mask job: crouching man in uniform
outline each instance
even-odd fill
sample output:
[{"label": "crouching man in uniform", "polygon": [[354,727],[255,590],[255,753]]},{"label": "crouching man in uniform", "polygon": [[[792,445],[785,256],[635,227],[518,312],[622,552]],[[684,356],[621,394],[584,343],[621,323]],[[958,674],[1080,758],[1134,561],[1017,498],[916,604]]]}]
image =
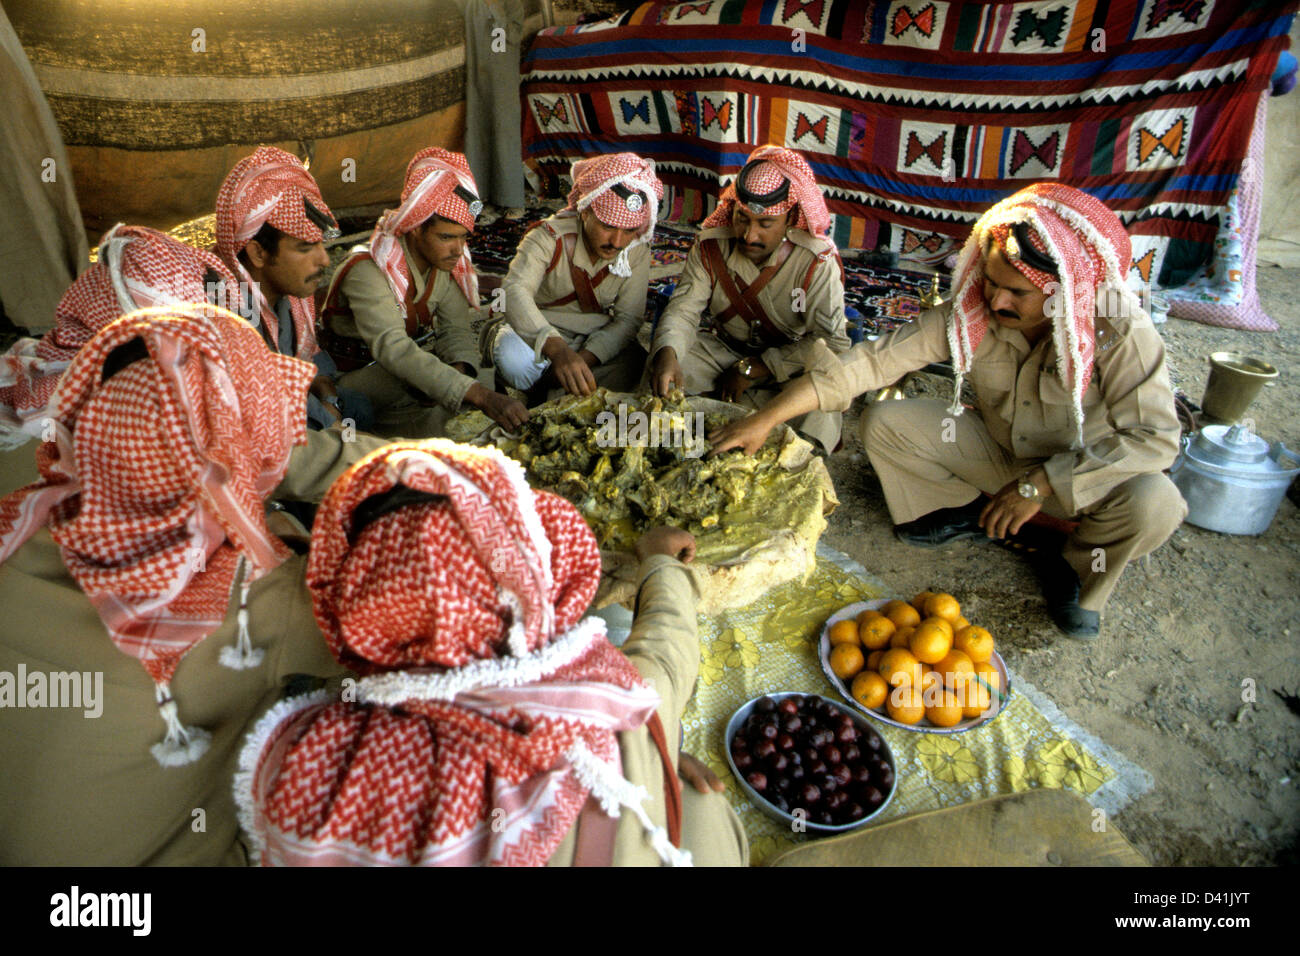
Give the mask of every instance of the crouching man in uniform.
[{"label": "crouching man in uniform", "polygon": [[216,291],[217,305],[242,314],[254,325],[274,352],[314,363],[318,371],[307,402],[308,427],[315,429],[325,428],[348,419],[364,430],[370,427],[370,406],[363,395],[337,387],[338,370],[330,356],[319,348],[314,330],[316,322],[314,294],[330,263],[324,242],[340,233],[313,177],[297,157],[274,147],[262,146],[236,164],[221,185],[215,207],[216,253],[239,281]]},{"label": "crouching man in uniform", "polygon": [[663,186],[654,173],[654,164],[629,152],[578,161],[572,171],[574,185],[565,208],[537,225],[524,238],[503,283],[505,318],[485,327],[482,342],[484,361],[495,365],[500,380],[517,389],[546,388],[548,393],[558,388],[575,395],[588,395],[599,385],[618,392],[634,389],[642,373],[646,356],[634,339],[644,316],[650,265],[650,246]]},{"label": "crouching man in uniform", "polygon": [[386,211],[377,224],[368,247],[355,251],[336,271],[322,311],[322,341],[346,373],[339,384],[367,394],[373,404],[376,434],[418,438],[440,435],[449,419],[465,404],[473,405],[510,430],[528,419],[524,405],[477,383],[475,340],[469,326],[478,307],[478,284],[465,241],[482,207],[465,157],[431,146],[417,154],[408,166],[400,208]]},{"label": "crouching man in uniform", "polygon": [[[857,394],[882,387],[929,363],[951,360],[957,377],[953,403],[920,399],[874,404],[863,417],[862,440],[882,485],[898,538],[908,544],[931,548],[976,535],[998,540],[1014,536],[1041,551],[1034,558],[1050,613],[1058,628],[1071,637],[1095,638],[1100,632],[1100,613],[1127,563],[1164,543],[1185,516],[1187,506],[1163,471],[1176,459],[1180,432],[1160,337],[1125,282],[1132,250],[1121,222],[1103,204],[1074,187],[1036,183],[996,205],[977,222],[963,250],[956,270],[953,302],[874,342],[857,345],[839,362],[812,370],[757,413],[712,435],[713,449],[756,449],[773,425],[813,408],[846,408]],[[1023,527],[1038,512],[1079,523],[1065,540]],[[962,415],[961,385],[968,378],[976,396],[976,414]]]},{"label": "crouching man in uniform", "polygon": [[[674,384],[692,395],[715,391],[720,398],[755,408],[779,386],[817,360],[850,348],[844,313],[842,265],[828,236],[830,216],[809,166],[796,152],[767,145],[755,151],[732,185],[726,188],[714,213],[702,223],[702,230],[689,255],[678,285],[660,320],[650,349],[652,389],[662,397]],[[840,443],[841,413],[814,410],[793,426],[829,452]],[[699,334],[700,316],[708,313],[709,332]]]}]

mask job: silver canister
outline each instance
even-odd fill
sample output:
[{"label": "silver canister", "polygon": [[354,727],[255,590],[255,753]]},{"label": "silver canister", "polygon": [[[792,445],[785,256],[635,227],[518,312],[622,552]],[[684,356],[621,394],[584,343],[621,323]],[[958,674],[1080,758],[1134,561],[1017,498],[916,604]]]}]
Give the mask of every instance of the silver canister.
[{"label": "silver canister", "polygon": [[1193,434],[1169,473],[1188,505],[1187,523],[1222,533],[1258,535],[1267,530],[1291,481],[1300,471],[1300,457],[1290,451],[1280,442],[1270,444],[1242,425],[1209,425]]}]

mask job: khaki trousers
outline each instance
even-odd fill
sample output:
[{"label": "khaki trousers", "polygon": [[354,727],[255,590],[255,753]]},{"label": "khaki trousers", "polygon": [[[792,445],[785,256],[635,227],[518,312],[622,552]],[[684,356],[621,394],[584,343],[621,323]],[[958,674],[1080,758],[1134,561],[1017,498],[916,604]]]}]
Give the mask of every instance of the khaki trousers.
[{"label": "khaki trousers", "polygon": [[[861,421],[861,438],[882,485],[891,517],[896,524],[906,523],[940,508],[961,506],[975,500],[980,492],[992,494],[1040,463],[1043,459],[1017,459],[992,439],[980,416],[970,411],[954,417],[943,400],[912,400],[878,402],[867,409]],[[1078,527],[1068,538],[1062,554],[1081,580],[1080,607],[1100,613],[1127,563],[1156,549],[1172,534],[1186,515],[1186,505],[1176,487],[1163,473],[1137,475],[1122,482],[1101,500],[1077,514],[1068,514],[1054,495],[1045,500],[1042,511],[1055,518],[1079,521]]]},{"label": "khaki trousers", "polygon": [[[685,380],[685,393],[693,395],[712,393],[720,375],[735,365],[743,357],[730,348],[715,335],[700,331],[688,354],[679,360]],[[814,411],[787,423],[796,431],[821,445],[828,454],[840,444],[842,430],[842,415],[838,412]],[[752,387],[746,390],[737,403],[754,411],[777,395],[784,383],[772,383],[766,387]]]},{"label": "khaki trousers", "polygon": [[374,414],[373,433],[384,438],[422,439],[442,435],[453,414],[439,404],[424,404],[418,401],[403,381],[393,375],[376,361],[369,365],[342,375],[337,383],[339,387],[353,389],[366,395],[372,403]]}]

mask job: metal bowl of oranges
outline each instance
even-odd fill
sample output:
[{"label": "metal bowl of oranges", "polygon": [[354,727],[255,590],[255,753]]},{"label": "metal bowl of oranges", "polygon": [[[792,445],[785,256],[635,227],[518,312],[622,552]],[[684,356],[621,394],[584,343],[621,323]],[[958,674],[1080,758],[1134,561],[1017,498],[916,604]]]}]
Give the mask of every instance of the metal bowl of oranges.
[{"label": "metal bowl of oranges", "polygon": [[1005,663],[995,649],[992,633],[966,620],[956,599],[947,594],[925,591],[910,602],[896,599],[859,602],[839,610],[826,621],[819,642],[819,655],[825,675],[844,698],[867,715],[886,724],[913,731],[943,734],[961,733],[991,721],[1006,707],[1011,692]]}]

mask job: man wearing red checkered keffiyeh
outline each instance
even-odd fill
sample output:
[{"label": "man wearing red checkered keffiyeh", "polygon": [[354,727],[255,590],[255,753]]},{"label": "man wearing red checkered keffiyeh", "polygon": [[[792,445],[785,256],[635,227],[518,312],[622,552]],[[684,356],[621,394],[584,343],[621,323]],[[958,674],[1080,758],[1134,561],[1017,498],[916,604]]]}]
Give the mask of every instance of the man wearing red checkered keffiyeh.
[{"label": "man wearing red checkered keffiyeh", "polygon": [[[971,537],[1002,541],[1033,555],[1051,618],[1067,636],[1094,639],[1100,632],[1100,614],[1126,563],[1160,546],[1181,522],[1187,506],[1163,470],[1175,460],[1180,432],[1159,335],[1126,282],[1131,244],[1119,219],[1098,200],[1072,187],[1045,182],[1024,188],[991,208],[976,223],[957,263],[951,307],[929,310],[917,321],[875,342],[860,344],[839,363],[816,369],[753,417],[716,435],[715,447],[754,447],[773,423],[811,407],[845,408],[856,394],[883,387],[930,363],[951,361],[957,377],[951,402],[920,399],[877,403],[863,419],[863,441],[882,485],[899,540],[928,548]],[[1028,523],[1040,513],[1078,524],[1067,537]],[[964,415],[960,394],[965,381],[975,392],[978,414]]]},{"label": "man wearing red checkered keffiyeh", "polygon": [[[672,297],[658,323],[649,352],[651,385],[658,395],[678,386],[691,394],[706,393],[752,407],[773,394],[775,387],[816,362],[827,360],[850,347],[844,313],[842,265],[829,235],[830,215],[810,167],[796,151],[766,145],[754,151],[733,182],[726,187],[714,212],[703,223]],[[794,424],[795,428],[830,451],[840,442],[840,414],[814,411]],[[708,317],[708,332],[698,331],[702,314]]]},{"label": "man wearing red checkered keffiyeh", "polygon": [[[354,456],[338,444],[292,475],[291,452],[310,452],[333,435],[306,432],[304,410],[313,365],[269,352],[259,334],[238,316],[208,304],[161,306],[129,313],[107,324],[74,354],[45,410],[47,439],[37,447],[38,481],[0,500],[0,597],[7,619],[0,645],[0,673],[29,675],[16,692],[26,698],[22,710],[10,698],[0,710],[0,839],[11,862],[124,864],[229,862],[239,856],[228,784],[238,739],[253,714],[274,700],[287,673],[338,673],[313,624],[302,579],[305,564],[267,530],[266,499],[325,479],[378,444],[358,438]],[[54,690],[70,673],[82,690],[75,709]],[[206,828],[191,829],[194,808],[203,807]]]},{"label": "man wearing red checkered keffiyeh", "polygon": [[521,403],[477,384],[477,353],[470,324],[479,307],[478,283],[466,241],[482,208],[465,156],[432,146],[421,151],[409,162],[398,208],[387,210],[378,222],[367,246],[358,246],[335,273],[322,311],[324,345],[347,371],[340,383],[368,395],[374,406],[377,432],[416,438],[440,434],[447,420],[467,402],[510,430],[528,417]]},{"label": "man wearing red checkered keffiyeh", "polygon": [[40,339],[20,339],[0,360],[0,431],[20,430],[26,422],[30,433],[41,435],[44,409],[73,356],[96,333],[119,316],[139,308],[178,303],[203,302],[236,286],[235,278],[219,258],[150,228],[118,224],[106,233],[99,243],[97,259],[69,286],[56,307],[55,326]]},{"label": "man wearing red checkered keffiyeh", "polygon": [[634,339],[644,316],[650,265],[650,248],[663,190],[652,161],[624,152],[577,161],[571,168],[572,187],[566,208],[535,226],[521,242],[503,284],[504,318],[483,330],[484,361],[496,365],[498,377],[518,389],[539,387],[538,399],[566,393],[587,395],[599,385],[618,391],[632,390],[641,376],[645,355]]},{"label": "man wearing red checkered keffiyeh", "polygon": [[[693,850],[706,862],[743,862],[743,839],[719,795],[682,795],[674,772],[678,722],[699,664],[693,625],[694,588],[677,555],[690,559],[694,539],[677,529],[659,529],[643,539],[639,615],[623,654],[608,642],[601,619],[583,616],[601,577],[596,540],[575,508],[557,496],[528,488],[521,467],[496,450],[431,441],[393,445],[360,462],[337,482],[318,512],[308,578],[318,621],[337,659],[365,676],[345,703],[320,696],[287,701],[267,714],[247,741],[235,790],[246,832],[265,865],[539,865],[545,863],[687,863]],[[677,832],[685,814],[699,812],[711,825],[685,828],[705,835],[696,846],[682,847]]]},{"label": "man wearing red checkered keffiyeh", "polygon": [[370,410],[351,393],[339,392],[335,382],[338,370],[330,356],[318,347],[315,330],[316,314],[314,295],[331,263],[323,242],[339,235],[339,228],[315,181],[298,157],[277,148],[263,146],[236,164],[220,187],[216,204],[216,251],[240,282],[236,297],[216,303],[244,315],[254,324],[274,351],[314,363],[318,370],[308,401],[307,417],[312,428],[323,428],[349,417],[367,428]]}]

